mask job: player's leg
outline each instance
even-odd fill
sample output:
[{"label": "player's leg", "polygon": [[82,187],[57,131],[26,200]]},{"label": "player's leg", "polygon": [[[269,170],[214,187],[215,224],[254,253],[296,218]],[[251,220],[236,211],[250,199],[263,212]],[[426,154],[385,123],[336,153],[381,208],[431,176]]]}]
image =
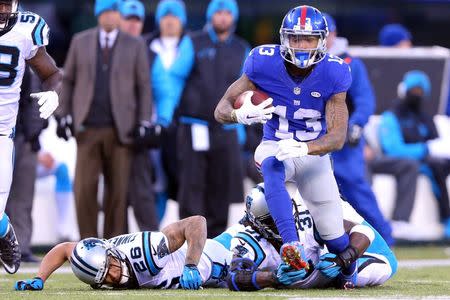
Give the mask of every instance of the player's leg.
[{"label": "player's leg", "polygon": [[361,145],[354,148],[346,146],[345,151],[333,154],[334,173],[341,192],[345,198],[361,216],[371,224],[383,237],[390,245],[394,243],[391,233],[391,227],[382,214],[377,202],[376,198],[366,178],[365,168],[365,164]]},{"label": "player's leg", "polygon": [[292,213],[292,203],[284,182],[292,176],[292,165],[291,160],[289,160],[282,162],[276,159],[275,156],[278,146],[276,142],[272,141],[263,141],[257,148],[255,152],[255,163],[260,166],[264,180],[264,192],[270,213],[274,220],[284,243],[298,241],[297,233]]},{"label": "player's leg", "polygon": [[13,148],[14,150],[13,140],[7,136],[0,136],[0,216],[0,261],[8,273],[15,273],[18,269],[20,265],[20,261],[21,253],[13,227],[10,223],[9,219],[5,212],[6,203],[8,198],[12,181],[13,167]]},{"label": "player's leg", "polygon": [[[331,253],[339,254],[349,250],[349,236],[345,232],[343,224],[343,212],[337,184],[332,171],[331,162],[329,155],[323,156],[307,156],[294,160],[295,164],[296,172],[295,176],[298,189],[313,218],[318,231]],[[356,263],[352,263],[344,269],[343,274],[350,276],[349,280],[353,280],[356,268]]]}]

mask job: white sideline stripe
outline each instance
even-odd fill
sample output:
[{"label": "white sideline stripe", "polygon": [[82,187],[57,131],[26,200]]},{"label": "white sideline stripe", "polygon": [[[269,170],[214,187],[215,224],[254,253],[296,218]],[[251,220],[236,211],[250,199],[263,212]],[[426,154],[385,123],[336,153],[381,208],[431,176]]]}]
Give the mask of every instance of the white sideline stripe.
[{"label": "white sideline stripe", "polygon": [[[410,269],[426,267],[431,267],[450,266],[450,259],[430,259],[426,260],[399,260],[399,268]],[[21,267],[17,273],[20,274],[30,274],[37,273],[38,269],[38,266],[28,266],[24,267]],[[60,274],[67,274],[72,273],[71,266],[63,266],[53,273]],[[0,274],[6,274],[6,272],[2,270]],[[444,282],[450,282],[449,280]]]}]

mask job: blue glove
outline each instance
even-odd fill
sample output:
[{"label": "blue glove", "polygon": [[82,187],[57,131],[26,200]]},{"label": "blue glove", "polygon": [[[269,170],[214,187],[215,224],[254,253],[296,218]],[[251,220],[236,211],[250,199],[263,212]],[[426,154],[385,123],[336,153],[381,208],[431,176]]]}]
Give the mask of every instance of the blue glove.
[{"label": "blue glove", "polygon": [[42,290],[44,287],[44,281],[39,277],[34,277],[33,279],[21,280],[16,282],[14,286],[15,290],[19,291],[32,290]]},{"label": "blue glove", "polygon": [[336,278],[340,273],[342,269],[341,263],[340,262],[340,258],[336,255],[331,253],[327,253],[320,256],[319,262],[316,266],[316,269],[320,270],[321,273],[325,276],[329,278]]},{"label": "blue glove", "polygon": [[184,266],[183,272],[180,278],[179,283],[180,281],[180,286],[184,289],[197,290],[201,287],[202,281],[202,279],[199,271],[196,265],[192,264],[188,264]]},{"label": "blue glove", "polygon": [[284,285],[290,285],[294,283],[304,279],[306,277],[307,273],[306,269],[297,270],[292,268],[289,264],[281,263],[278,268],[277,270],[277,274],[276,276],[279,282],[280,283]]}]

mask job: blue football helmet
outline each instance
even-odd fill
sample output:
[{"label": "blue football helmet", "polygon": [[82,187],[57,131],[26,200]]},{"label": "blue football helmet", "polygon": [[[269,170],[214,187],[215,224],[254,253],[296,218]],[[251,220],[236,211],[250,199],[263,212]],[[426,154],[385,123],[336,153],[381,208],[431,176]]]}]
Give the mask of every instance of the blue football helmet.
[{"label": "blue football helmet", "polygon": [[3,4],[7,6],[9,11],[0,12],[0,31],[3,31],[9,29],[14,25],[15,21],[13,21],[16,17],[17,19],[18,11],[18,0],[0,0],[0,4]]},{"label": "blue football helmet", "polygon": [[[280,30],[280,43],[281,41],[280,53],[285,60],[293,64],[299,68],[307,68],[321,61],[325,56],[327,48],[326,47],[326,39],[329,32],[326,20],[321,12],[317,9],[310,6],[303,5],[294,8],[289,11],[284,18]],[[316,48],[304,49],[292,47],[291,44],[292,40],[298,41],[310,36],[314,36],[318,38],[318,43]]]},{"label": "blue football helmet", "polygon": [[[74,248],[70,258],[70,264],[73,272],[77,278],[94,288],[107,287],[118,287],[127,283],[130,277],[129,267],[126,262],[125,256],[112,244],[105,240],[96,238],[86,238],[77,243],[76,247]],[[104,281],[108,273],[109,269],[113,264],[111,258],[113,258],[121,265],[117,265],[117,267],[121,268],[121,275],[120,282],[113,284],[105,284]]]}]

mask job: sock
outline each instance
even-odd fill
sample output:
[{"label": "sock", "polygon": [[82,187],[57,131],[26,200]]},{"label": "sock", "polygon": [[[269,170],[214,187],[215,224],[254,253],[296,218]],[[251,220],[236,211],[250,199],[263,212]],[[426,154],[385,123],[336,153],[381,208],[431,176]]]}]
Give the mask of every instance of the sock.
[{"label": "sock", "polygon": [[265,195],[266,200],[270,213],[273,218],[284,243],[298,241],[298,237],[292,211],[292,204],[291,199],[285,187],[285,170],[283,162],[279,161],[274,157],[268,157],[263,162],[261,168],[263,174]]},{"label": "sock", "polygon": [[72,192],[72,184],[70,179],[67,165],[64,163],[59,163],[55,171],[56,182],[55,191],[58,192]]},{"label": "sock", "polygon": [[3,213],[3,215],[1,219],[0,220],[0,238],[1,238],[5,237],[9,229],[9,225],[10,223],[9,218],[6,213]]}]

